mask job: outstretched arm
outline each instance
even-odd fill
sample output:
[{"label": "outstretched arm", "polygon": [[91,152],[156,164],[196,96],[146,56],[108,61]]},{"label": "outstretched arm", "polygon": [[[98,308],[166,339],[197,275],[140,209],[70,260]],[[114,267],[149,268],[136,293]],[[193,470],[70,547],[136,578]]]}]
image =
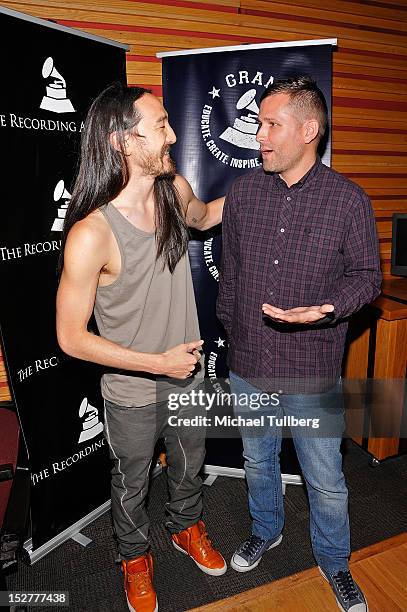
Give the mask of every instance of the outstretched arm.
[{"label": "outstretched arm", "polygon": [[180,195],[185,213],[185,218],[188,226],[197,230],[204,231],[212,227],[221,223],[224,203],[225,198],[223,197],[214,200],[206,204],[196,197],[189,183],[184,177],[177,175],[174,181],[174,183]]}]

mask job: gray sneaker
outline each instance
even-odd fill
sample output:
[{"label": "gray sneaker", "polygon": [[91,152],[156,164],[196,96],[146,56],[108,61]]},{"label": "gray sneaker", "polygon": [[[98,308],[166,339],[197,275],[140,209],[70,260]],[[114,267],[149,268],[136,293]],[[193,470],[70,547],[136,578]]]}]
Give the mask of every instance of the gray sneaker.
[{"label": "gray sneaker", "polygon": [[334,575],[323,571],[319,566],[319,570],[322,575],[329,583],[334,593],[339,609],[345,612],[368,612],[368,605],[362,591],[358,585],[353,579],[350,571],[341,571]]},{"label": "gray sneaker", "polygon": [[262,556],[266,551],[279,545],[282,540],[282,535],[280,534],[277,538],[270,540],[265,540],[253,534],[252,534],[249,539],[243,542],[236,550],[231,560],[231,567],[239,572],[246,572],[252,570],[260,563]]}]

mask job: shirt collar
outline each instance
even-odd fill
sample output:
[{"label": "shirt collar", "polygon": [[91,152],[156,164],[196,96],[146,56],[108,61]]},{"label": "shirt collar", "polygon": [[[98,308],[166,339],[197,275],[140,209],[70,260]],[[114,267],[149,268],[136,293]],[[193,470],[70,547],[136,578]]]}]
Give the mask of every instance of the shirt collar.
[{"label": "shirt collar", "polygon": [[275,174],[275,178],[278,184],[286,189],[299,189],[314,176],[318,171],[322,162],[318,155],[314,164],[301,179],[289,187],[287,185],[285,181],[277,174]]}]

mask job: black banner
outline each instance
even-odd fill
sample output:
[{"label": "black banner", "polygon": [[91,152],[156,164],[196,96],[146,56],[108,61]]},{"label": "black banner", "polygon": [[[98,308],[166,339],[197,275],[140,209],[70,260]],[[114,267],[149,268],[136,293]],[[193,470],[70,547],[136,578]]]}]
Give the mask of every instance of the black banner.
[{"label": "black banner", "polygon": [[[329,111],[331,107],[332,57],[332,40],[258,45],[158,54],[163,60],[163,99],[178,140],[171,150],[179,172],[188,179],[198,197],[204,201],[209,201],[224,194],[238,176],[261,165],[259,146],[255,139],[260,98],[264,90],[276,80],[296,75],[309,75],[315,79],[325,96]],[[198,238],[190,242],[190,256],[201,331],[206,357],[207,377],[215,392],[219,390],[220,381],[228,375],[226,363],[227,346],[226,335],[215,313],[218,289],[221,236],[219,231],[208,234],[204,240]],[[242,467],[241,440],[228,440],[227,444],[216,440],[208,440],[206,463],[231,467]],[[294,452],[285,453],[281,470],[291,473],[298,473]],[[329,135],[322,156],[322,161],[330,166],[331,145]]]},{"label": "black banner", "polygon": [[32,489],[31,496],[32,538],[34,550],[107,501],[111,497],[108,453],[103,436],[103,407],[100,391],[100,367],[63,357],[57,345],[55,326],[56,271],[63,222],[77,163],[80,133],[87,110],[94,97],[112,81],[126,82],[124,47],[115,43],[111,44],[23,15],[19,18],[0,8],[3,88],[0,107],[1,155],[3,204],[0,228],[0,279],[2,290],[0,304],[0,321],[3,344],[10,382],[30,460]]}]

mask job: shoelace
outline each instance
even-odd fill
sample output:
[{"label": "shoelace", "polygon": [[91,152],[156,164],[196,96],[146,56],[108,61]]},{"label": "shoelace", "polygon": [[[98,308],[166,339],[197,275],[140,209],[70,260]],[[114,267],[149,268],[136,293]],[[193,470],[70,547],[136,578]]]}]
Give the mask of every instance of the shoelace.
[{"label": "shoelace", "polygon": [[206,531],[201,534],[200,538],[200,542],[204,553],[206,556],[212,549],[212,545],[211,541],[208,536],[208,534]]},{"label": "shoelace", "polygon": [[352,577],[350,571],[340,571],[337,575],[333,576],[333,580],[335,583],[340,593],[344,600],[348,602],[353,599],[358,597],[358,593],[354,582]]},{"label": "shoelace", "polygon": [[241,552],[245,552],[246,553],[251,557],[255,555],[260,549],[264,543],[265,541],[259,537],[253,534],[252,534],[249,539],[245,542],[244,543],[241,548]]},{"label": "shoelace", "polygon": [[147,571],[143,571],[132,574],[128,574],[128,582],[134,582],[136,589],[139,594],[142,594],[149,590],[151,584],[150,573],[147,569]]}]

